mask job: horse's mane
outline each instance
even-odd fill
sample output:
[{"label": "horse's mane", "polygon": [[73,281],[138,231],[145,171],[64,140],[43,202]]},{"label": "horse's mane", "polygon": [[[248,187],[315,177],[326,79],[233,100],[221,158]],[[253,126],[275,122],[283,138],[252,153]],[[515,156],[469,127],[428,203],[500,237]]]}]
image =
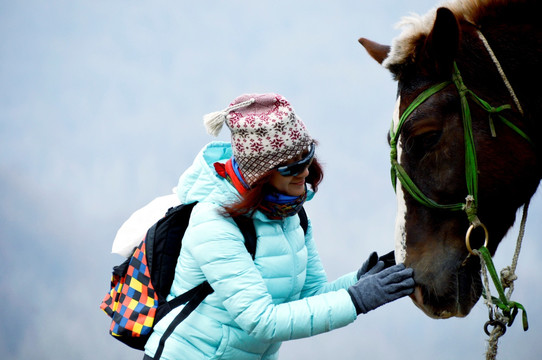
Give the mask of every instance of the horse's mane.
[{"label": "horse's mane", "polygon": [[[520,16],[525,17],[525,11],[518,11],[518,7],[524,10],[523,6],[531,4],[537,8],[536,3],[541,0],[450,0],[442,3],[439,7],[445,7],[451,10],[459,21],[466,21],[481,26],[486,19],[495,19],[502,18],[510,20],[514,17]],[[403,29],[402,33],[396,38],[393,41],[390,52],[383,65],[388,68],[415,60],[417,46],[423,41],[432,29],[436,14],[437,6],[424,15],[412,14],[401,19],[401,21],[396,26]],[[539,12],[526,12],[532,16],[535,14],[539,16]]]}]

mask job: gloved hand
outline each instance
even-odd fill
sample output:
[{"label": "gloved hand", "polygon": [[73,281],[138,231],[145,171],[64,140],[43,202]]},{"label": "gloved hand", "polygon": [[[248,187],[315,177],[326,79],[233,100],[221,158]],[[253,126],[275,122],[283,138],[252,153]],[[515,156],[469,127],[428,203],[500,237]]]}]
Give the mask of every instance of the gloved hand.
[{"label": "gloved hand", "polygon": [[395,261],[394,251],[392,251],[380,257],[379,258],[377,252],[371,253],[369,257],[363,264],[357,273],[357,278],[358,280],[376,265],[379,261],[383,261],[385,265],[384,269],[385,268],[389,267],[396,264]]},{"label": "gloved hand", "polygon": [[414,291],[415,283],[413,277],[413,269],[404,267],[404,264],[400,264],[384,269],[385,265],[383,261],[379,261],[375,266],[359,279],[357,283],[348,288],[349,293],[356,308],[358,314],[362,313],[366,313],[380,306],[410,294]]}]

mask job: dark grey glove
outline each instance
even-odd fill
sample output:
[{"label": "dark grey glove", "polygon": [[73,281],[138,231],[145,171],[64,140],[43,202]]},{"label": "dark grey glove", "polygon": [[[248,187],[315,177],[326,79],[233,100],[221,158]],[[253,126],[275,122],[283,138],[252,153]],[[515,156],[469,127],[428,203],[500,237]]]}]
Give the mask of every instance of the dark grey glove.
[{"label": "dark grey glove", "polygon": [[366,313],[380,306],[410,294],[413,292],[415,284],[413,277],[413,270],[410,268],[405,268],[404,264],[395,265],[384,269],[385,265],[383,261],[379,261],[375,266],[359,279],[357,283],[348,288],[349,293],[356,308],[358,314],[362,313]]},{"label": "dark grey glove", "polygon": [[362,267],[358,270],[357,275],[358,280],[376,265],[379,261],[383,261],[385,265],[384,268],[386,268],[396,264],[395,262],[394,251],[391,252],[379,257],[376,251],[371,253],[368,259],[363,263]]}]

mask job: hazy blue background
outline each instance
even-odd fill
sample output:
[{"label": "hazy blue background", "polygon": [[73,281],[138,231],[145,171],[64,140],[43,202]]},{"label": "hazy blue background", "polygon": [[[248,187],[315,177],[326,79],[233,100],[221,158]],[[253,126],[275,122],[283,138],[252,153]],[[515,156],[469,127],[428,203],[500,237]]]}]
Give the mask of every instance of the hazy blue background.
[{"label": "hazy blue background", "polygon": [[[330,279],[357,268],[373,249],[382,254],[392,249],[395,200],[389,180],[389,158],[386,137],[395,99],[395,85],[388,72],[370,58],[356,40],[362,36],[387,44],[400,32],[393,25],[410,12],[424,13],[436,4],[433,0],[285,1],[146,1],[0,0],[0,358],[9,359],[139,359],[143,356],[108,336],[109,321],[98,305],[109,287],[110,268],[123,258],[109,253],[117,228],[134,211],[155,197],[167,194],[201,147],[212,139],[205,132],[201,119],[203,114],[224,108],[234,97],[246,92],[279,92],[289,99],[321,144],[317,153],[325,164],[326,178],[316,199],[306,206],[315,226],[316,240]],[[406,298],[360,317],[353,325],[318,337],[284,343],[280,359],[483,359],[487,338],[482,329],[488,310],[480,301],[466,319],[434,320],[425,316]],[[514,325],[500,341],[499,359],[542,359],[542,285],[538,260],[542,249],[541,202],[538,194],[532,203],[514,297],[528,308],[531,329],[524,334],[519,323]],[[495,263],[499,268],[510,263],[516,230],[500,247]],[[226,130],[219,139],[227,140]]]}]

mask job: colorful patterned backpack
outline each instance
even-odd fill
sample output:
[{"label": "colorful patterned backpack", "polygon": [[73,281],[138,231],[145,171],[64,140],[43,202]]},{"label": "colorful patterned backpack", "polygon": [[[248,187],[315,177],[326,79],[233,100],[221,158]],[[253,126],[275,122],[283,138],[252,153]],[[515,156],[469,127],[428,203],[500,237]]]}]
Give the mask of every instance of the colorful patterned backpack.
[{"label": "colorful patterned backpack", "polygon": [[[166,215],[150,228],[142,242],[134,251],[131,257],[120,265],[113,268],[110,292],[106,295],[100,307],[112,318],[110,333],[113,337],[134,348],[143,350],[155,324],[171,310],[183,304],[188,303],[173,322],[177,324],[186,318],[212,290],[207,281],[191,290],[168,302],[166,298],[169,294],[175,273],[175,268],[182,244],[182,238],[187,227],[191,212],[196,203],[186,205],[182,205],[169,209]],[[245,238],[245,245],[254,258],[256,243],[256,236],[254,226],[251,219],[237,217],[236,221]],[[164,333],[161,343],[165,341],[167,337]],[[174,331],[175,324],[170,331]]]}]

